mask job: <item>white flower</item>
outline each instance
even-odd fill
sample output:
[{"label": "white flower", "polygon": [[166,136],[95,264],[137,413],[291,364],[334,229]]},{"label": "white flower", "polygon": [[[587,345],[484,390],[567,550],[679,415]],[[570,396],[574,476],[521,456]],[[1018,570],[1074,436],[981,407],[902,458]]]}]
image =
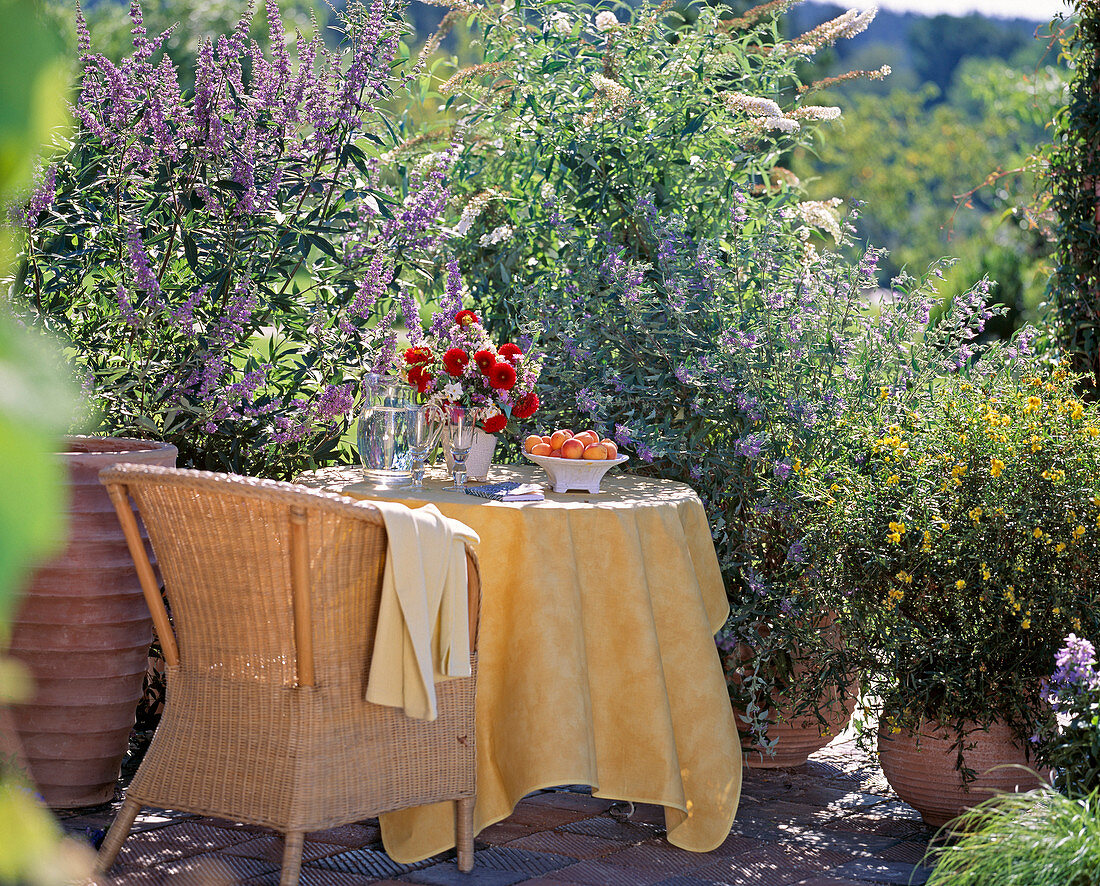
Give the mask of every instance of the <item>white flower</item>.
[{"label": "white flower", "polygon": [[872,7],[857,16],[845,27],[840,31],[840,37],[850,39],[862,33],[872,22],[876,16],[878,11],[877,7]]},{"label": "white flower", "polygon": [[605,32],[619,26],[619,22],[615,14],[610,11],[604,11],[599,13],[595,17],[595,26],[598,31]]},{"label": "white flower", "polygon": [[497,244],[505,241],[511,237],[515,229],[508,225],[500,225],[491,232],[482,236],[478,242],[483,247]]},{"label": "white flower", "polygon": [[457,382],[450,382],[442,388],[441,395],[447,400],[452,401],[456,401],[460,400],[463,394],[462,386]]},{"label": "white flower", "polygon": [[621,106],[629,100],[630,90],[618,82],[598,73],[592,75],[592,82],[596,89],[598,97],[614,107]]},{"label": "white flower", "polygon": [[837,243],[841,238],[841,232],[838,215],[836,211],[842,202],[840,198],[833,198],[828,201],[802,201],[795,207],[798,215],[805,224],[825,231],[831,235]]},{"label": "white flower", "polygon": [[565,12],[559,11],[550,16],[550,28],[556,33],[563,36],[571,35],[573,26],[571,17]]},{"label": "white flower", "polygon": [[460,219],[455,229],[458,235],[466,235],[474,221],[479,217],[493,197],[498,193],[491,189],[474,195],[463,209]]},{"label": "white flower", "polygon": [[797,120],[785,117],[763,117],[760,121],[764,129],[769,130],[775,130],[788,134],[796,132],[800,130],[800,125]]},{"label": "white flower", "polygon": [[724,103],[732,110],[738,110],[755,116],[770,117],[782,117],[783,112],[775,101],[760,97],[754,97],[739,93],[726,93],[722,98]]},{"label": "white flower", "polygon": [[823,121],[828,121],[838,119],[841,115],[841,109],[836,106],[804,106],[792,112],[791,117],[800,120]]},{"label": "white flower", "polygon": [[694,154],[689,157],[689,166],[694,168],[702,165],[703,161],[699,155]]}]

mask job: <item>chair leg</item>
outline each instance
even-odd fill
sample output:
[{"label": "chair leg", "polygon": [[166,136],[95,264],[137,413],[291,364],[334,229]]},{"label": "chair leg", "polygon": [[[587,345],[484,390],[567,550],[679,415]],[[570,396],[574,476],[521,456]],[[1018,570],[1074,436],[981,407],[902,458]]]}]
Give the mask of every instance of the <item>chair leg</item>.
[{"label": "chair leg", "polygon": [[104,873],[112,866],[142,807],[140,803],[134,800],[126,799],[111,826],[101,845],[95,864],[95,873]]},{"label": "chair leg", "polygon": [[455,814],[457,861],[459,872],[470,872],[474,865],[474,828],[473,817],[475,801],[473,797],[457,799]]},{"label": "chair leg", "polygon": [[304,845],[305,833],[301,831],[291,831],[286,834],[280,882],[280,886],[298,886]]}]

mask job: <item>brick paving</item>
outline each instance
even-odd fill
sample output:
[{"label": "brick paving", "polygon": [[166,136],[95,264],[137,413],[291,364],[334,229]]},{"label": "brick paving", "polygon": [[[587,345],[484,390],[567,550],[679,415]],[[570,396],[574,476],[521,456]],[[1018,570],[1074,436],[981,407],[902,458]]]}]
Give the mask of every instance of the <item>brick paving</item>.
[{"label": "brick paving", "polygon": [[[849,742],[839,742],[814,755],[806,766],[792,770],[746,770],[740,808],[731,833],[719,848],[709,853],[690,853],[665,841],[661,808],[639,804],[634,807],[592,797],[586,787],[570,786],[534,793],[523,800],[510,818],[486,829],[477,837],[474,872],[459,874],[452,852],[411,865],[397,865],[383,851],[376,821],[368,821],[310,835],[305,846],[301,886],[388,886],[418,884],[425,886],[707,886],[874,886],[924,883],[930,870],[920,865],[932,834],[916,813],[892,794],[875,762]],[[145,810],[110,873],[98,881],[101,886],[220,885],[277,886],[282,850],[281,838],[265,829],[175,812]],[[109,808],[62,814],[65,829],[98,842],[117,808],[117,802]]]}]

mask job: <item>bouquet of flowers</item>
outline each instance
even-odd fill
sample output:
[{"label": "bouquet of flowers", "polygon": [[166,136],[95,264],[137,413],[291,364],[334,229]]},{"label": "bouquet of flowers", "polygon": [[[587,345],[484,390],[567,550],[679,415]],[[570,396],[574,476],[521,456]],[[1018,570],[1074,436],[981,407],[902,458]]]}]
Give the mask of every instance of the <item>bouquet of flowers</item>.
[{"label": "bouquet of flowers", "polygon": [[504,430],[511,418],[527,419],[539,409],[539,399],[534,390],[541,368],[541,363],[512,342],[495,347],[474,311],[460,310],[452,315],[449,311],[442,311],[436,315],[427,334],[404,351],[401,372],[441,422],[448,406],[462,406],[473,413],[478,427],[486,433],[494,434]]}]

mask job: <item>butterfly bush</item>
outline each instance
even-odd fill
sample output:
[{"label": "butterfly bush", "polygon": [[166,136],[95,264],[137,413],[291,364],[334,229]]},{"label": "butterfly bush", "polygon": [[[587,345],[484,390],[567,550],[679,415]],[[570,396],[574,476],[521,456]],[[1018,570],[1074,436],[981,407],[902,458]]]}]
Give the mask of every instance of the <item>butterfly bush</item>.
[{"label": "butterfly bush", "polygon": [[1053,770],[1055,786],[1074,796],[1092,794],[1100,785],[1100,672],[1097,665],[1095,645],[1088,640],[1070,633],[1065,638],[1055,658],[1055,668],[1046,687],[1045,699],[1057,716],[1057,726],[1042,737],[1041,758]]},{"label": "butterfly bush", "polygon": [[[726,19],[709,4],[619,6],[565,2],[548,5],[517,3],[513,6],[464,4],[455,10],[479,23],[483,58],[438,86],[454,113],[456,148],[451,242],[479,315],[498,336],[538,335],[543,352],[541,426],[594,426],[634,457],[631,464],[645,474],[686,482],[698,491],[707,512],[734,613],[721,639],[731,695],[743,712],[742,723],[764,747],[774,690],[790,688],[808,705],[830,684],[848,686],[857,653],[820,626],[843,615],[846,600],[834,600],[800,572],[801,514],[768,494],[770,482],[797,475],[806,465],[841,457],[842,423],[876,419],[884,390],[901,392],[915,383],[909,352],[940,296],[913,280],[871,300],[880,252],[866,249],[853,262],[841,258],[859,211],[838,201],[805,201],[778,158],[843,113],[813,99],[821,84],[801,80],[803,64],[821,50],[865,30],[874,14],[849,11],[797,38],[782,40],[776,18],[792,4],[775,1]],[[818,674],[791,681],[795,658],[820,650]],[[959,323],[982,322],[961,303]],[[955,361],[959,353],[948,348],[938,362]]]},{"label": "butterfly bush", "polygon": [[401,9],[389,0],[352,1],[338,19],[339,45],[331,49],[318,35],[286,34],[275,2],[268,0],[263,12],[272,38],[269,51],[250,38],[251,5],[231,33],[200,42],[192,91],[180,91],[177,70],[161,48],[169,33],[148,35],[138,3],[131,6],[133,52],[118,64],[94,52],[82,15],[77,15],[82,76],[75,111],[80,128],[47,168],[39,187],[18,214],[30,237],[12,294],[16,313],[60,336],[85,384],[86,399],[103,432],[164,439],[179,446],[181,464],[283,477],[335,454],[363,372],[391,364],[402,319],[420,323],[413,288],[442,263],[439,217],[449,197],[445,181],[454,155],[445,148],[410,166],[383,153],[391,138],[384,107],[400,99],[409,81],[400,74]]}]

